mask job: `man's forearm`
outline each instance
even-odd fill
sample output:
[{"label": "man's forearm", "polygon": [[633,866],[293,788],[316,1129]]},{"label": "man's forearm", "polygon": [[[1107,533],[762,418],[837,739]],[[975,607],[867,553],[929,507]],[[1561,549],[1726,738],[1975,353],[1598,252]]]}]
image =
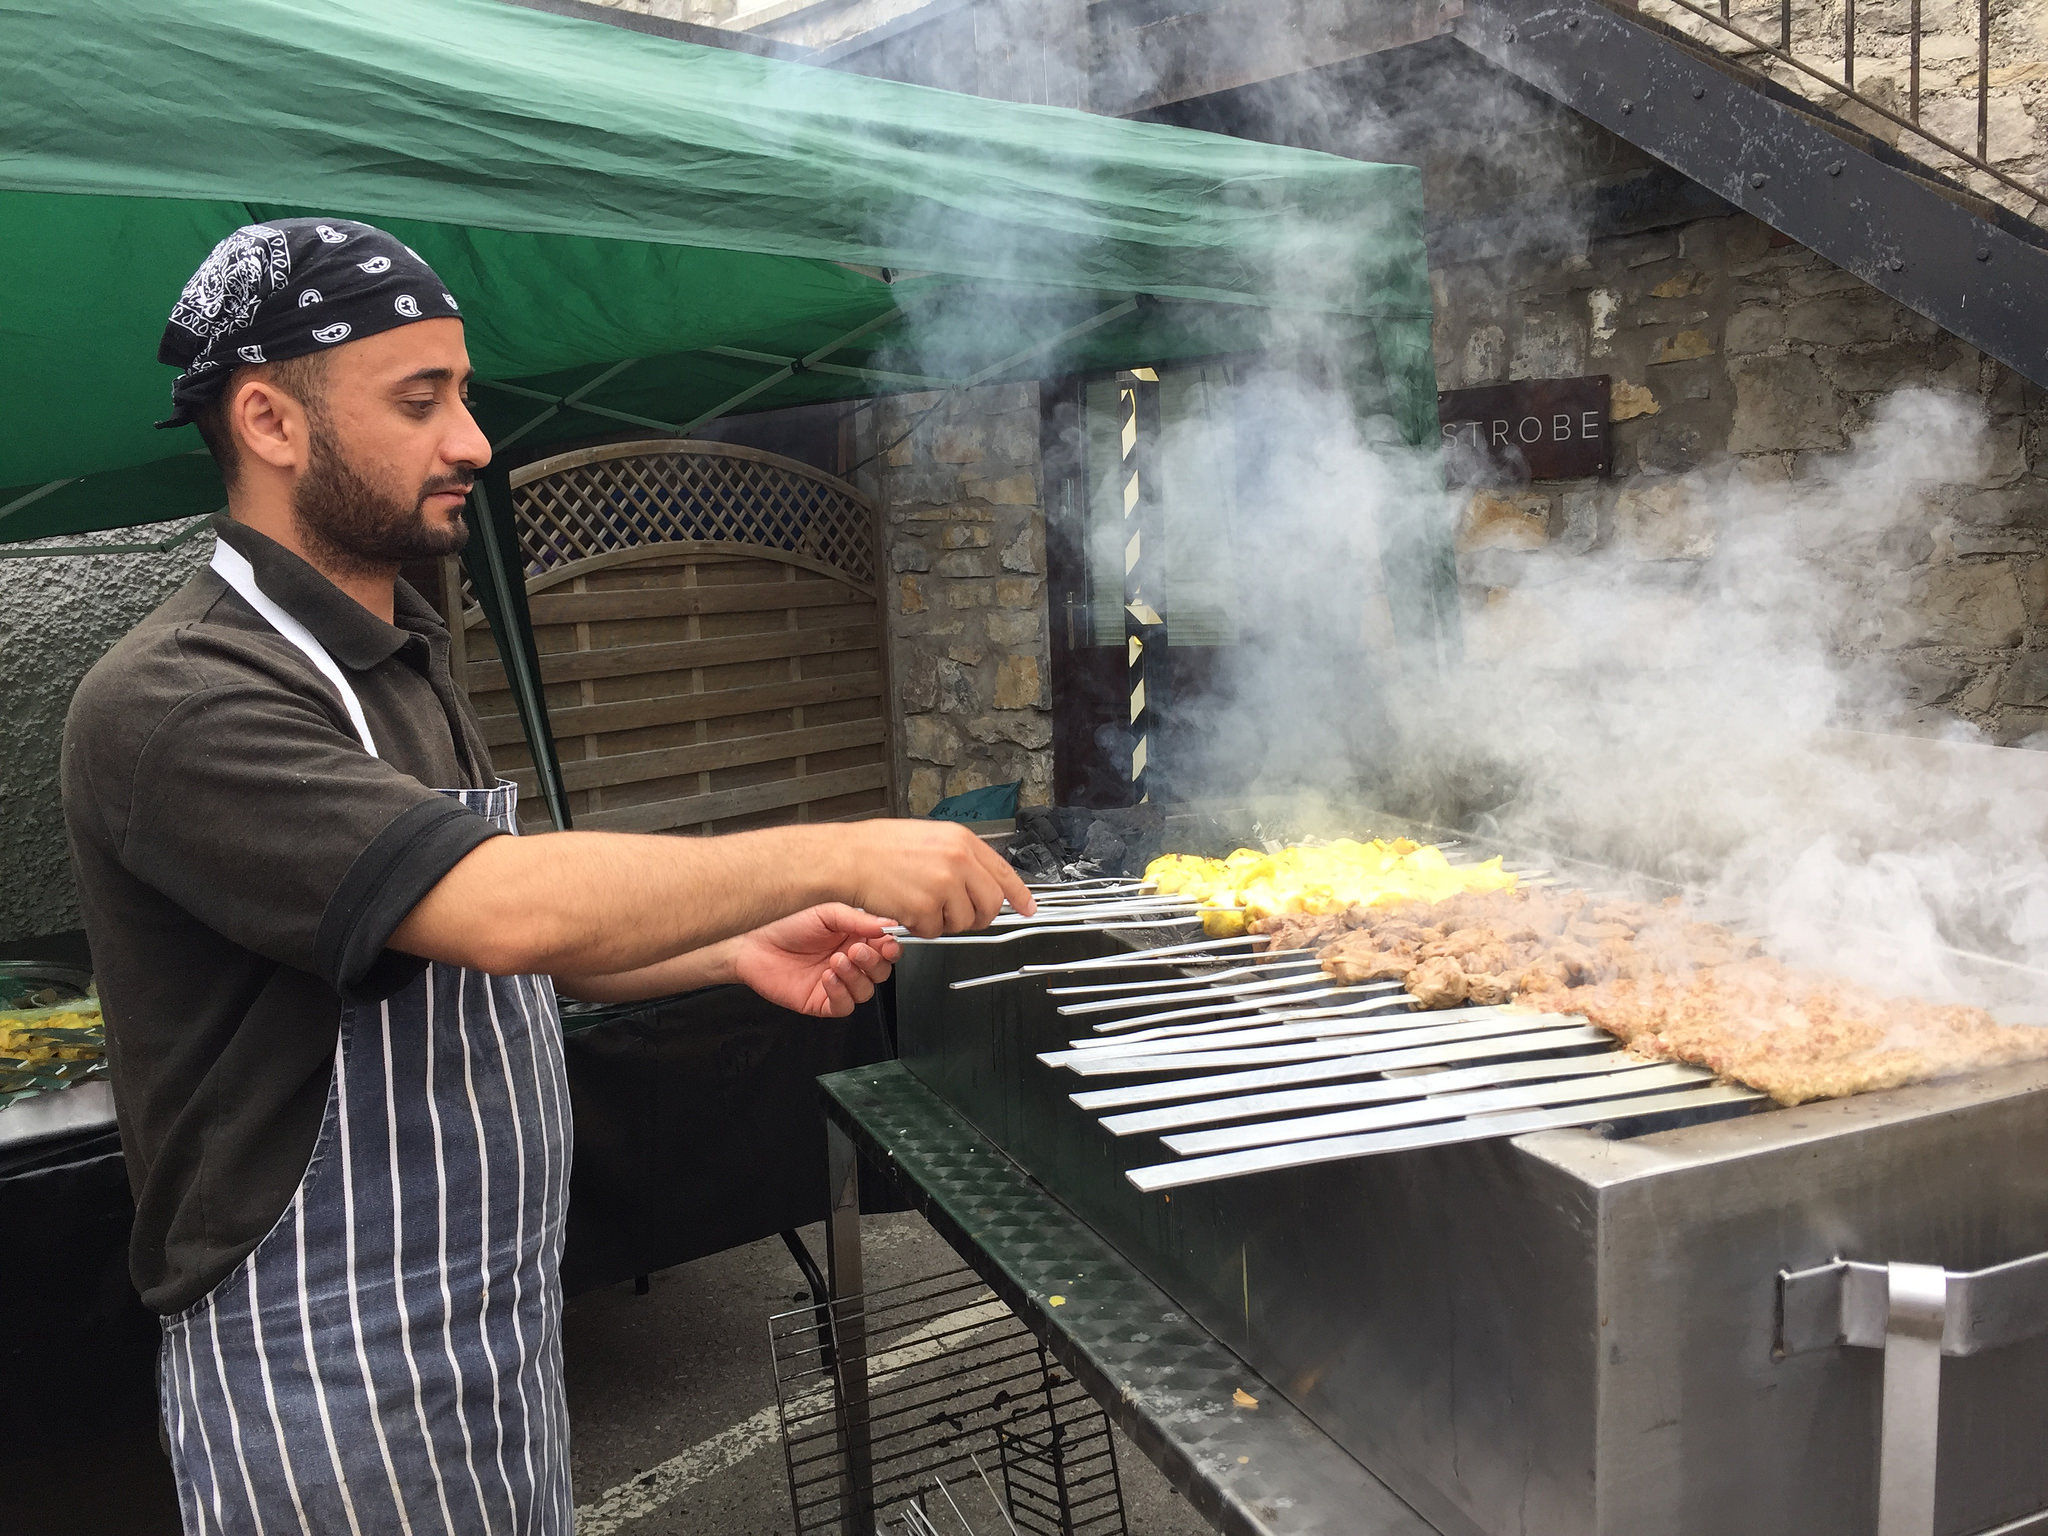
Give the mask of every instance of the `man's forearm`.
[{"label": "man's forearm", "polygon": [[400,951],[491,973],[593,978],[637,971],[700,951],[816,904],[842,902],[929,938],[985,925],[1009,902],[1025,913],[1034,908],[1028,890],[1003,858],[962,826],[929,820],[870,820],[779,828],[713,837],[572,832],[488,839],[455,865],[396,928],[389,943]]},{"label": "man's forearm", "polygon": [[555,976],[553,980],[560,996],[581,1001],[604,1003],[625,1003],[669,996],[737,982],[734,966],[735,940],[730,939],[650,965],[626,972]]},{"label": "man's forearm", "polygon": [[675,960],[816,902],[843,898],[853,878],[832,835],[842,829],[821,826],[770,829],[715,838],[568,832],[491,839],[473,850],[418,904],[392,935],[393,948],[496,974],[616,975]]}]

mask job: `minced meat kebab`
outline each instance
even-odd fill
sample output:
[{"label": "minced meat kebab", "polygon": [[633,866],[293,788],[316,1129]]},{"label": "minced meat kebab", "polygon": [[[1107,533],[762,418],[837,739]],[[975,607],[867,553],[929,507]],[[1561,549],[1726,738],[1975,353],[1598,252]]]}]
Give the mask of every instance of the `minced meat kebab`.
[{"label": "minced meat kebab", "polygon": [[1696,1063],[1789,1104],[1890,1087],[1971,1069],[2048,1056],[2048,1030],[2000,1024],[1982,1009],[1892,997],[1843,978],[1792,968],[1763,954],[1760,943],[1715,924],[1689,920],[1675,899],[1657,906],[1563,889],[1468,892],[1433,902],[1405,900],[1329,914],[1268,916],[1253,923],[1275,950],[1315,948],[1323,970],[1340,982],[1398,981],[1422,1009],[1505,1003],[1583,1016],[1646,1058]]}]

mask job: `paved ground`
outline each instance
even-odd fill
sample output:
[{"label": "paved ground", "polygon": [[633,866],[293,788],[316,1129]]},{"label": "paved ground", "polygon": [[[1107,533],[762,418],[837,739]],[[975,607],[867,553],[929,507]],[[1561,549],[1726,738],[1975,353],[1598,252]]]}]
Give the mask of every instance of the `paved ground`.
[{"label": "paved ground", "polygon": [[[801,1276],[779,1241],[772,1240],[657,1274],[644,1298],[628,1284],[578,1297],[568,1305],[565,1336],[580,1536],[789,1536],[794,1527],[776,1421],[767,1318],[807,1301]],[[940,1238],[915,1215],[868,1217],[865,1238],[869,1286],[877,1288],[945,1270],[958,1262]],[[1135,1536],[1205,1536],[1209,1529],[1127,1441],[1118,1449],[1130,1532]],[[805,1233],[813,1252],[823,1255],[822,1231]]]}]

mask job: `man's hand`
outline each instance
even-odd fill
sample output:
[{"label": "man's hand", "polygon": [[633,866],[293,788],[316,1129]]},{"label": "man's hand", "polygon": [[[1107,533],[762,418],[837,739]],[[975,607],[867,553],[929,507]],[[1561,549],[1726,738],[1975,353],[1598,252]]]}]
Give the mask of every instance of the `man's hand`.
[{"label": "man's hand", "polygon": [[962,824],[927,820],[877,820],[843,824],[854,899],[862,909],[888,918],[922,939],[984,928],[999,914],[1006,899],[1019,914],[1032,915],[1036,907],[1020,875],[1000,854]]},{"label": "man's hand", "polygon": [[734,979],[779,1006],[818,1017],[843,1017],[873,996],[876,986],[887,978],[902,950],[879,919],[845,904],[829,903],[810,908],[732,939],[731,967]]}]

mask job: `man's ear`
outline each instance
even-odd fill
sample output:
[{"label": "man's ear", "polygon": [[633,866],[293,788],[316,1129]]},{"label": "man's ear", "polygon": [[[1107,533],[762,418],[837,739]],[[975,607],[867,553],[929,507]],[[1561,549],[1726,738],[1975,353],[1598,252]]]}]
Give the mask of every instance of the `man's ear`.
[{"label": "man's ear", "polygon": [[241,452],[279,471],[302,470],[307,460],[309,433],[305,409],[300,402],[269,379],[258,377],[244,380],[235,387],[226,415]]}]

